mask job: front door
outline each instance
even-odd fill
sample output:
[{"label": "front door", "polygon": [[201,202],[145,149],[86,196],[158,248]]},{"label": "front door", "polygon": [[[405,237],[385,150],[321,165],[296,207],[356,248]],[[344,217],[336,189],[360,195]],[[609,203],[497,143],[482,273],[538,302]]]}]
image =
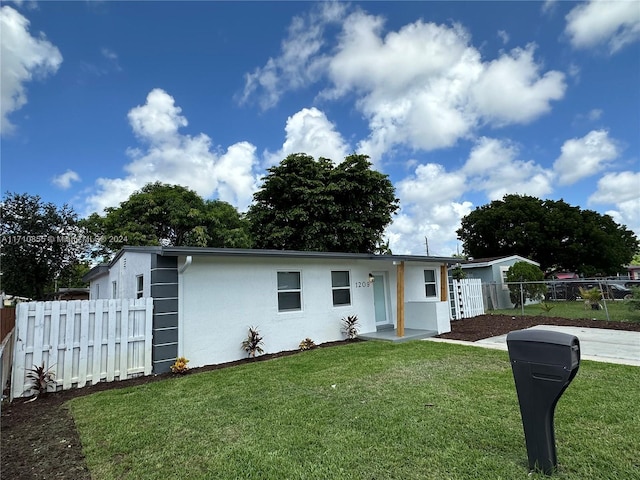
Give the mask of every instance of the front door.
[{"label": "front door", "polygon": [[373,284],[374,294],[374,299],[375,317],[376,325],[380,325],[389,323],[387,315],[387,310],[385,290],[385,278],[383,274],[374,275],[374,280]]}]

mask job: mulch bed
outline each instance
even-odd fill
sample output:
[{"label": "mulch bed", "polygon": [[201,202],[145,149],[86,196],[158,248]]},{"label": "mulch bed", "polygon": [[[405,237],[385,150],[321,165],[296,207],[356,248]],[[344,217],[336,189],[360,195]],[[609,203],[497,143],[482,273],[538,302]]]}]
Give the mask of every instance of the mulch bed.
[{"label": "mulch bed", "polygon": [[[64,404],[69,399],[105,390],[140,385],[168,378],[172,374],[162,374],[109,383],[103,382],[86,388],[58,392],[28,403],[22,399],[17,399],[10,404],[5,402],[2,407],[0,450],[2,454],[0,466],[0,477],[8,479],[44,479],[87,480],[91,478],[82,451],[80,440],[73,420]],[[640,323],[607,322],[591,320],[570,320],[562,318],[532,316],[485,315],[452,322],[452,332],[438,336],[442,338],[470,341],[474,341],[542,324],[615,329],[619,330],[640,331]],[[199,368],[190,369],[191,372],[214,370],[252,361],[264,361],[272,358],[295,354],[297,350],[260,356],[254,360],[244,360]],[[322,348],[336,346],[346,342],[333,342],[321,345]]]}]

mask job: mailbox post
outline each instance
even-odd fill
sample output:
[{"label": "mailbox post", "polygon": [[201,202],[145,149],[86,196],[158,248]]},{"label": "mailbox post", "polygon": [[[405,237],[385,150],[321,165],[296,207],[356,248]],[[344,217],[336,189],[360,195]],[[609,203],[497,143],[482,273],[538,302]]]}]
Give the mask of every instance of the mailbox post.
[{"label": "mailbox post", "polygon": [[559,332],[533,329],[510,332],[507,336],[507,344],[518,397],[524,430],[529,466],[531,470],[540,470],[549,476],[557,466],[557,461],[554,428],[553,424],[555,407],[559,399],[577,373],[580,361],[580,344],[576,336]]}]

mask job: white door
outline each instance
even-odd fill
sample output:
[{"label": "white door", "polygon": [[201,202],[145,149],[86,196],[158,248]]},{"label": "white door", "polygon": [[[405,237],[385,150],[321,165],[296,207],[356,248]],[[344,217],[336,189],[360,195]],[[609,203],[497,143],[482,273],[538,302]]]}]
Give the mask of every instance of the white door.
[{"label": "white door", "polygon": [[388,324],[389,322],[387,314],[387,308],[385,282],[385,278],[383,274],[374,275],[374,280],[373,284],[374,294],[374,298],[375,320],[377,325]]}]

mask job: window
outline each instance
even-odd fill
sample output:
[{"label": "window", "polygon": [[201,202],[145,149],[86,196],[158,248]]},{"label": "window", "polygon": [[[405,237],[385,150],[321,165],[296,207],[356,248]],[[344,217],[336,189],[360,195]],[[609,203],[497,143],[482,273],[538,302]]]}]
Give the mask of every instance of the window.
[{"label": "window", "polygon": [[301,310],[301,289],[300,272],[277,272],[278,305],[278,311],[292,311]]},{"label": "window", "polygon": [[331,273],[333,306],[351,305],[350,292],[350,282],[349,271],[332,271]]},{"label": "window", "polygon": [[114,281],[112,283],[112,298],[115,299],[117,298],[117,283],[118,282]]},{"label": "window", "polygon": [[429,269],[431,270],[424,270],[424,274],[425,288],[426,297],[436,297],[436,275],[435,270]]},{"label": "window", "polygon": [[100,299],[100,285],[98,284],[96,284],[95,291],[95,299]]},{"label": "window", "polygon": [[501,266],[500,268],[500,272],[502,285],[502,289],[504,290],[508,290],[507,278],[507,274],[510,268],[510,266]]},{"label": "window", "polygon": [[143,288],[144,284],[143,279],[143,275],[140,275],[136,277],[137,288],[136,286],[136,298],[142,298],[143,296]]}]

